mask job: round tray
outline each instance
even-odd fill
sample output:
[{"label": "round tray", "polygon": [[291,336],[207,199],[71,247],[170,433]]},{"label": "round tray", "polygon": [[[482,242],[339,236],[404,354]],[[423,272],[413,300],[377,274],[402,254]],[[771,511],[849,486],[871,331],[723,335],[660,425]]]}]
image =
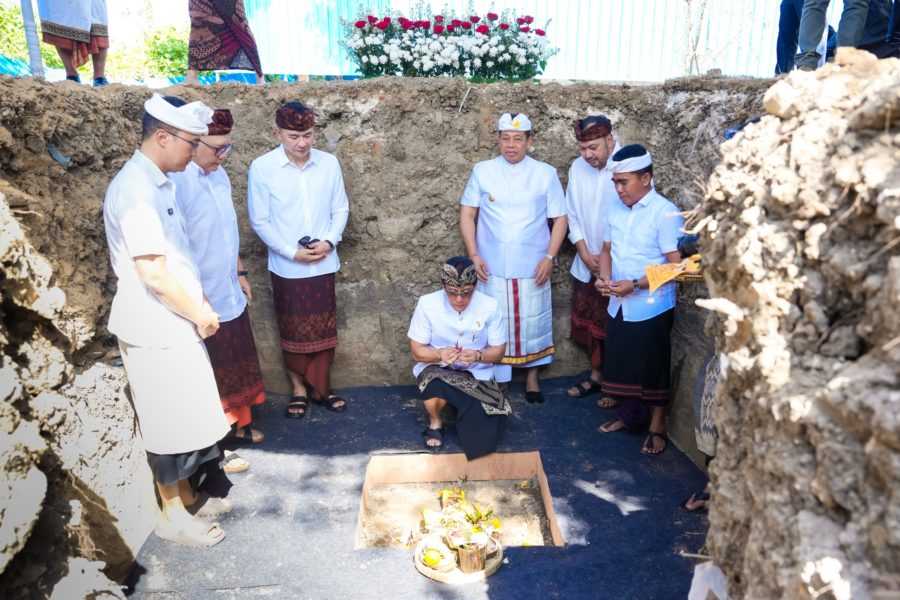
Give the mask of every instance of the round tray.
[{"label": "round tray", "polygon": [[423,539],[416,547],[413,558],[416,569],[423,575],[434,580],[452,585],[459,585],[482,581],[499,570],[503,560],[503,549],[501,544],[492,538],[488,541],[496,546],[496,551],[488,555],[485,561],[485,569],[477,572],[465,573],[456,567],[448,571],[439,571],[431,568],[421,562],[421,556],[428,541]]}]

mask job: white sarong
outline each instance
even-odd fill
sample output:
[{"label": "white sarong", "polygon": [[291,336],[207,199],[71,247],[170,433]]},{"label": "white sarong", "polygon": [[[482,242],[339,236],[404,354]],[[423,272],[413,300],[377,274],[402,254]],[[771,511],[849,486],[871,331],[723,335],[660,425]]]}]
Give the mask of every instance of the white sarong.
[{"label": "white sarong", "polygon": [[145,449],[156,454],[178,454],[199,450],[215,444],[228,433],[229,427],[220,400],[217,386],[207,352],[202,341],[165,348],[132,346],[120,340],[119,344]]},{"label": "white sarong", "polygon": [[549,281],[542,286],[536,286],[533,278],[509,279],[490,275],[487,283],[478,282],[479,289],[497,300],[503,314],[503,326],[508,335],[505,355],[501,362],[495,369],[495,379],[500,382],[511,381],[512,367],[534,367],[551,363],[555,349],[553,343],[551,285]]},{"label": "white sarong", "polygon": [[74,40],[78,42],[89,43],[91,35],[100,36],[108,36],[108,22],[106,0],[38,0],[38,10],[41,21],[41,28],[44,33]]}]

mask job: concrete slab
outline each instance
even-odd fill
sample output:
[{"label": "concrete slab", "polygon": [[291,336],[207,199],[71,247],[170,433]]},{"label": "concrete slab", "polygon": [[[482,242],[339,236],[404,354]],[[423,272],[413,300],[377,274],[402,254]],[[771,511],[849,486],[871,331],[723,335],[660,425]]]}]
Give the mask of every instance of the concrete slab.
[{"label": "concrete slab", "polygon": [[[377,600],[579,598],[685,599],[694,563],[677,555],[680,550],[696,552],[705,540],[706,519],[679,510],[679,501],[704,485],[705,475],[672,445],[659,457],[647,457],[638,452],[643,437],[624,433],[598,434],[595,427],[608,416],[595,406],[595,399],[569,400],[564,391],[578,378],[560,378],[544,381],[545,405],[525,404],[520,383],[513,386],[513,415],[500,451],[540,450],[567,547],[509,548],[508,563],[485,583],[455,588],[428,581],[414,570],[411,551],[383,549],[353,550],[359,500],[368,457],[377,452],[420,452],[424,418],[414,387],[350,388],[342,391],[351,403],[348,412],[336,415],[314,405],[308,417],[299,421],[282,418],[286,397],[272,395],[256,417],[267,438],[260,447],[238,451],[253,464],[248,472],[232,476],[235,485],[230,496],[236,509],[220,521],[228,537],[212,549],[183,548],[151,536],[139,553],[131,597],[140,600],[263,598]],[[445,438],[446,451],[461,451],[452,431]]]}]

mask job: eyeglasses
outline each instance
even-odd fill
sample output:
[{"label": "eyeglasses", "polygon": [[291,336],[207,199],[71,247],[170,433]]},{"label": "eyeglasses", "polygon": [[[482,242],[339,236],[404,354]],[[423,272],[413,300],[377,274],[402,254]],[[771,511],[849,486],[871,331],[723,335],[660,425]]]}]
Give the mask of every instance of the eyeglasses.
[{"label": "eyeglasses", "polygon": [[444,289],[446,294],[451,297],[456,297],[465,298],[469,297],[474,293],[475,289],[474,287],[458,288],[445,287]]},{"label": "eyeglasses", "polygon": [[233,144],[229,143],[221,146],[216,146],[205,142],[201,140],[198,140],[200,144],[204,145],[214,151],[217,158],[223,159],[227,157],[230,153],[233,148]]},{"label": "eyeglasses", "polygon": [[163,131],[181,140],[190,145],[193,150],[196,150],[201,142],[199,139],[195,140],[190,140],[183,138],[176,133],[170,130],[163,128]]}]

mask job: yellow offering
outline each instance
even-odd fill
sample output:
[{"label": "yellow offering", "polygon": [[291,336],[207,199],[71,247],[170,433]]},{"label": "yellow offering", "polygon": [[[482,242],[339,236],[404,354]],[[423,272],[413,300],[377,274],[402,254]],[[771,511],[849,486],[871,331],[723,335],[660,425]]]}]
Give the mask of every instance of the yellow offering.
[{"label": "yellow offering", "polygon": [[678,263],[669,263],[647,266],[645,270],[648,281],[650,294],[654,292],[663,285],[677,278],[691,279],[699,277],[701,272],[701,267],[700,262],[701,258],[701,254],[696,254],[685,259]]}]

